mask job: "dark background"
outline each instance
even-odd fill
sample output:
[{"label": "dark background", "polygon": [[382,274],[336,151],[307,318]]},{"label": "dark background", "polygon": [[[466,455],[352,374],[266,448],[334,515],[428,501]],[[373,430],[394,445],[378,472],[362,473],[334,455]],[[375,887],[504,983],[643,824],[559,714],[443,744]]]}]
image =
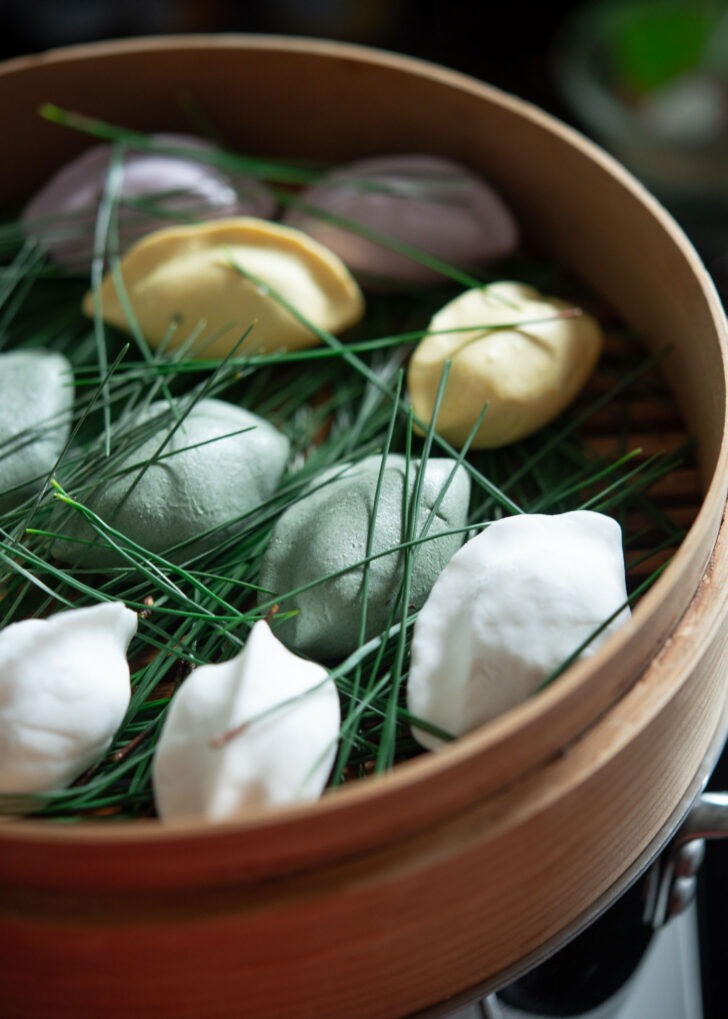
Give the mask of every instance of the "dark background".
[{"label": "dark background", "polygon": [[[574,2],[555,2],[523,5],[514,0],[496,5],[458,0],[271,0],[245,3],[226,0],[41,0],[0,0],[0,60],[56,47],[104,39],[149,35],[203,32],[245,32],[299,35],[339,39],[373,46],[429,60],[466,73],[525,98],[588,134],[588,127],[578,122],[556,89],[550,63],[553,44],[569,15],[580,5]],[[728,909],[728,844],[709,844],[702,870],[700,896],[705,982],[705,1019],[723,1019],[728,1013]],[[728,754],[716,767],[709,788],[728,790]],[[681,213],[672,211],[695,242],[711,272],[713,252],[701,248],[701,239]],[[714,274],[725,299],[726,285]]]},{"label": "dark background", "polygon": [[557,107],[545,64],[550,41],[576,3],[553,0],[547,5],[529,4],[527,15],[523,3],[467,3],[462,0],[267,0],[237,3],[227,0],[71,0],[0,0],[0,58],[74,43],[147,34],[201,32],[245,32],[308,35],[353,41],[428,59],[471,74],[538,102],[549,110]]}]

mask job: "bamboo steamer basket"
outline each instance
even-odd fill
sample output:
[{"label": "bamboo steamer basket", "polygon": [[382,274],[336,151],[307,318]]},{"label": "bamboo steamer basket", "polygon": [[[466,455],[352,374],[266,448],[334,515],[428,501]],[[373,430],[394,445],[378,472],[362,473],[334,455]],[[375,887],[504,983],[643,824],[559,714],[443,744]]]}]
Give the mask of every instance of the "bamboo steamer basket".
[{"label": "bamboo steamer basket", "polygon": [[346,160],[374,153],[417,151],[445,154],[481,170],[509,200],[526,234],[608,303],[655,348],[673,346],[666,370],[676,406],[698,445],[698,505],[687,537],[661,577],[635,609],[633,624],[537,697],[441,751],[398,766],[391,774],[336,790],[314,805],[255,813],[215,826],[150,821],[67,825],[12,819],[0,823],[0,1012],[8,1017],[249,1016],[386,1019],[428,1010],[503,983],[590,921],[658,854],[702,786],[726,731],[728,540],[722,521],[726,496],[726,327],[718,299],[699,259],[677,225],[623,168],[584,138],[537,109],[478,81],[427,63],[362,47],[279,37],[226,35],[137,40],[73,48],[9,62],[0,68],[0,124],[6,149],[0,187],[3,206],[22,200],[89,140],[38,119],[36,109],[46,101],[144,131],[185,129],[189,103],[210,116],[226,143],[257,154]]}]

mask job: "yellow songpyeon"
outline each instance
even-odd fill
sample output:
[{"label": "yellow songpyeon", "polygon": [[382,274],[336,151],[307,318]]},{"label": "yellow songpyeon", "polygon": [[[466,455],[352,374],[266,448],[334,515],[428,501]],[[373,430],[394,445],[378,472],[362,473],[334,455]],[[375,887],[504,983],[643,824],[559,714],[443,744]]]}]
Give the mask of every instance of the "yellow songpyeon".
[{"label": "yellow songpyeon", "polygon": [[521,439],[551,421],[571,403],[595,367],[603,345],[602,331],[595,319],[561,300],[544,297],[531,286],[512,282],[501,282],[464,292],[441,309],[429,322],[428,331],[412,355],[408,372],[408,386],[415,415],[427,425],[432,417],[446,361],[452,362],[438,413],[436,432],[458,447],[466,441],[485,405],[487,409],[471,448],[494,448]]},{"label": "yellow songpyeon", "polygon": [[[84,298],[83,311],[91,317],[97,305],[105,322],[132,332],[133,319],[152,348],[164,343],[173,349],[194,339],[189,355],[204,358],[223,357],[235,348],[244,353],[299,349],[316,345],[320,339],[308,325],[337,334],[357,322],[364,313],[364,301],[359,287],[338,256],[297,229],[253,217],[239,217],[192,225],[175,226],[158,230],[141,239],[105,277],[98,292],[89,291]],[[286,303],[303,317],[298,319]]]}]

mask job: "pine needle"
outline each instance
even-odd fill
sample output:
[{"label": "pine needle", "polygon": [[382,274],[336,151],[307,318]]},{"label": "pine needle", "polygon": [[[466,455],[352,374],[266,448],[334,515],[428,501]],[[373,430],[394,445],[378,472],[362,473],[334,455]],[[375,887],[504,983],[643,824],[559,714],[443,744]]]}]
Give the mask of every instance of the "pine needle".
[{"label": "pine needle", "polygon": [[[473,451],[470,446],[487,409],[485,405],[463,448],[455,449],[437,433],[437,414],[450,366],[443,373],[432,421],[417,420],[405,393],[404,368],[432,313],[462,287],[483,283],[419,252],[407,252],[443,272],[443,288],[369,297],[366,319],[344,339],[317,328],[269,286],[270,295],[316,335],[320,345],[303,351],[246,354],[242,337],[224,360],[190,356],[199,330],[193,329],[179,346],[171,325],[166,344],[152,351],[137,322],[119,270],[117,216],[120,159],[126,149],[190,152],[160,145],[145,135],[46,105],[43,117],[117,146],[94,228],[94,259],[88,283],[51,265],[14,219],[0,226],[0,343],[6,349],[41,347],[65,352],[75,368],[76,400],[71,436],[48,477],[33,495],[0,516],[0,624],[118,598],[140,615],[138,633],[131,645],[132,695],[128,713],[104,759],[68,789],[30,797],[0,797],[0,810],[28,813],[69,824],[90,817],[105,822],[154,815],[150,770],[156,741],[172,696],[192,667],[228,659],[242,647],[252,626],[285,599],[340,575],[333,572],[291,592],[270,593],[260,589],[260,563],[276,520],[328,472],[338,473],[371,454],[382,457],[362,560],[345,568],[359,570],[363,594],[358,645],[344,660],[326,663],[342,700],[342,730],[331,786],[396,766],[399,761],[422,752],[410,735],[413,724],[446,740],[450,735],[409,714],[405,702],[410,645],[418,610],[409,603],[413,571],[420,545],[436,538],[430,532],[449,484],[462,467],[470,476],[474,492],[467,524],[455,532],[464,540],[501,516],[525,512],[560,512],[589,506],[625,521],[632,604],[655,582],[686,531],[655,491],[672,472],[693,465],[689,440],[652,457],[625,444],[633,430],[632,408],[641,398],[670,397],[659,371],[667,351],[650,357],[629,330],[618,332],[617,366],[605,360],[606,389],[590,392],[556,422],[533,437],[500,451]],[[189,445],[172,452],[170,442],[201,398],[227,399],[269,419],[290,438],[292,455],[276,493],[229,528],[206,531],[207,552],[192,552],[184,544],[158,553],[123,534],[93,510],[93,492],[124,474],[161,468]],[[315,180],[321,168],[213,150],[199,153],[201,162],[258,176],[295,203],[291,187]],[[374,530],[388,456],[404,454],[406,478],[401,542],[375,553]],[[84,519],[95,539],[116,550],[120,565],[102,572],[59,562],[54,552],[72,517]],[[368,638],[370,564],[388,554],[402,562],[400,586],[385,628]],[[130,322],[131,340],[104,323],[97,298],[91,322],[80,313],[80,299],[88,284],[95,290],[109,268]],[[447,456],[454,462],[438,499],[420,523],[425,466],[432,456]],[[142,420],[146,410],[161,397],[167,406],[155,455],[141,464],[133,455],[161,424]],[[594,423],[606,410],[624,444],[608,457],[596,451]],[[554,275],[553,267],[535,259],[529,266],[534,279]],[[578,650],[545,681],[553,682],[577,656]],[[255,283],[262,282],[231,258],[234,269]],[[642,571],[654,556],[661,565],[644,578]],[[0,445],[0,472],[13,447]]]}]

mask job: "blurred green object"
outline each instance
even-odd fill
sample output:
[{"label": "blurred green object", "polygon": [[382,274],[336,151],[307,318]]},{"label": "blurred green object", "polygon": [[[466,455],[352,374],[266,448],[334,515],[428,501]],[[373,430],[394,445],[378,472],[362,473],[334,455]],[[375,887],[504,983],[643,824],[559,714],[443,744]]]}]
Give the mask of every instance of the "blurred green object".
[{"label": "blurred green object", "polygon": [[592,0],[577,7],[555,37],[551,55],[553,75],[564,102],[589,134],[602,144],[668,204],[690,202],[728,204],[728,0]]},{"label": "blurred green object", "polygon": [[622,80],[637,93],[660,87],[677,77],[701,67],[704,59],[711,49],[711,41],[719,32],[721,20],[725,13],[725,5],[714,3],[680,3],[667,0],[654,0],[648,3],[609,4],[609,17],[613,23],[610,31],[606,19],[602,22],[608,31],[608,40],[611,44],[615,77]]}]

